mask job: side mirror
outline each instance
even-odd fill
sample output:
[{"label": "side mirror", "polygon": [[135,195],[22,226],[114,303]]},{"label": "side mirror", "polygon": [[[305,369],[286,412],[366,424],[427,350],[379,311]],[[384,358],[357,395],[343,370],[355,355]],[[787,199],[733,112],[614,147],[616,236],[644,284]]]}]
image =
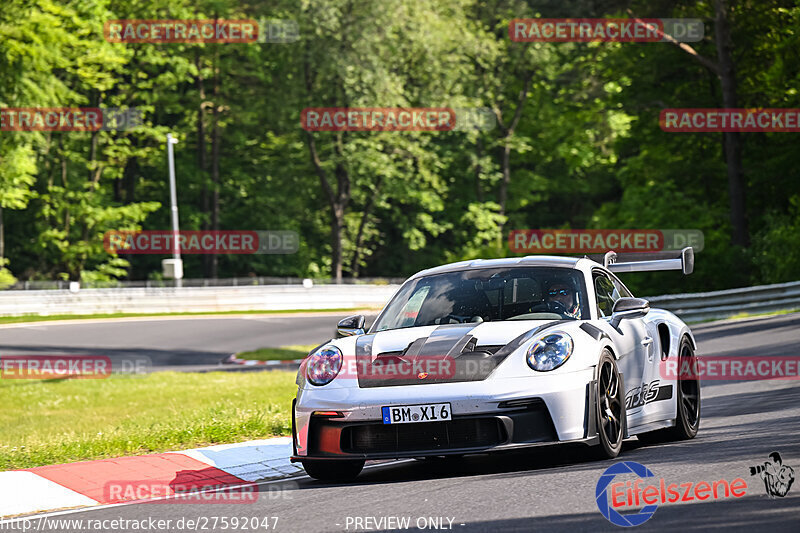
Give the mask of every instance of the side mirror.
[{"label": "side mirror", "polygon": [[337,331],[339,335],[343,337],[348,336],[361,335],[365,333],[365,317],[362,315],[353,315],[345,318],[338,322]]},{"label": "side mirror", "polygon": [[646,315],[650,309],[650,304],[646,299],[636,298],[623,297],[616,301],[612,309],[612,315],[610,323],[615,329],[623,319],[629,319],[640,318]]}]

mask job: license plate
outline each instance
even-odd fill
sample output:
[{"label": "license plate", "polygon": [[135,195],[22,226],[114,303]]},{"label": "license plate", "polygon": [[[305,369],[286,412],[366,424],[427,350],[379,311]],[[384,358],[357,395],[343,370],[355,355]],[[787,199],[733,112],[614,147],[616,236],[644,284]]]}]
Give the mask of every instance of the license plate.
[{"label": "license plate", "polygon": [[434,404],[425,404],[398,406],[386,406],[382,407],[382,416],[384,424],[417,423],[422,422],[434,422],[451,420],[451,408],[449,403],[436,403]]}]

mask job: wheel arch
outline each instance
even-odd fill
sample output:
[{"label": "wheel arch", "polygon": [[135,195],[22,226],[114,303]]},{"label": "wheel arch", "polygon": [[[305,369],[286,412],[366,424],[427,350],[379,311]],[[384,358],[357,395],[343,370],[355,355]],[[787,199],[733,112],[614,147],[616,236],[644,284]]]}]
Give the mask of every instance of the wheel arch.
[{"label": "wheel arch", "polygon": [[680,342],[682,343],[684,339],[688,340],[693,350],[697,351],[697,346],[696,341],[690,331],[686,330],[687,331],[683,331],[680,337]]},{"label": "wheel arch", "polygon": [[603,352],[606,348],[611,354],[615,361],[619,361],[619,357],[613,345],[609,342],[604,342],[606,343],[601,344],[600,348],[598,352],[598,362],[600,356]]}]

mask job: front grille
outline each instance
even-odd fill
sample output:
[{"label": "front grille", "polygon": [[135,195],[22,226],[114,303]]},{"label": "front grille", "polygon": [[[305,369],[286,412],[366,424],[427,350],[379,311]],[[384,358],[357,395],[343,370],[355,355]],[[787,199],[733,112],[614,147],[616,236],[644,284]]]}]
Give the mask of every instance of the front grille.
[{"label": "front grille", "polygon": [[341,449],[347,453],[385,453],[415,451],[444,450],[479,447],[489,447],[499,445],[507,440],[506,430],[498,418],[465,418],[442,422],[434,422],[403,424],[369,424],[344,427],[341,436]]}]

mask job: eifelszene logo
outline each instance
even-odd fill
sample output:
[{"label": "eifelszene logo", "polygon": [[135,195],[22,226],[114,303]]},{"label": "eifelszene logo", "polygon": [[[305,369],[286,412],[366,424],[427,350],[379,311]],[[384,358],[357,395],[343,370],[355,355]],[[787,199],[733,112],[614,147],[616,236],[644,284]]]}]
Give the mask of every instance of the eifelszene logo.
[{"label": "eifelszene logo", "polygon": [[[742,478],[737,478],[731,481],[725,480],[669,483],[663,478],[655,479],[645,486],[645,478],[655,478],[653,472],[641,464],[629,460],[611,466],[601,475],[596,486],[596,503],[602,515],[613,524],[624,527],[641,525],[652,517],[660,504],[690,502],[744,497],[747,490],[747,482]],[[638,476],[635,480],[615,481],[616,476],[631,474]],[[629,514],[622,515],[620,511],[633,511]]]},{"label": "eifelszene logo", "polygon": [[611,466],[601,475],[596,486],[596,501],[598,508],[603,516],[612,523],[619,526],[627,527],[639,525],[650,519],[657,509],[658,505],[647,505],[636,513],[623,516],[614,509],[615,500],[609,501],[608,492],[609,486],[617,475],[631,473],[643,478],[654,477],[653,472],[643,465],[632,461],[625,461]]},{"label": "eifelszene logo", "polygon": [[789,466],[783,464],[779,452],[775,451],[768,455],[770,460],[760,465],[750,467],[750,476],[758,475],[763,480],[766,492],[771,498],[786,496],[795,478],[794,470]]}]

